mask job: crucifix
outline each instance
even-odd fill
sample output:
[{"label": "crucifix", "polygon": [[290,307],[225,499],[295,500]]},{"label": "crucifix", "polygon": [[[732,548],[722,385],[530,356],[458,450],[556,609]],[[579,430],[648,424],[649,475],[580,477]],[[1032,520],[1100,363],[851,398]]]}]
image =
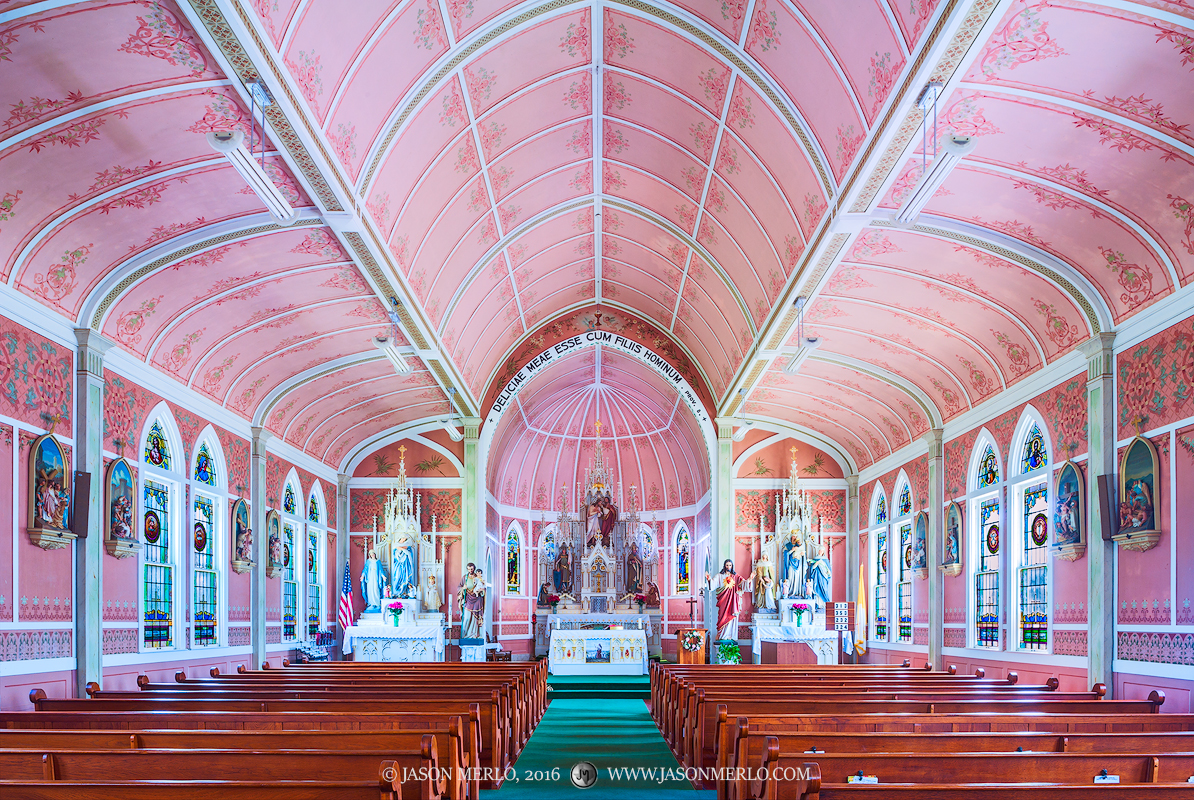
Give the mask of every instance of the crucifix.
[{"label": "crucifix", "polygon": [[690,627],[695,625],[695,605],[698,601],[695,597],[691,597],[686,601],[689,606]]},{"label": "crucifix", "polygon": [[403,463],[404,461],[404,457],[405,451],[406,449],[404,445],[400,445],[399,449],[400,455],[400,459]]}]

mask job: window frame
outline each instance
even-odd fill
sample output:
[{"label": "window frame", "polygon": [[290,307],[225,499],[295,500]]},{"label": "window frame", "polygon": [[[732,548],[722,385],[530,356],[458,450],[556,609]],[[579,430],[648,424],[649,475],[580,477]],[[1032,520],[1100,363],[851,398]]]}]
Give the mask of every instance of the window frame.
[{"label": "window frame", "polygon": [[[881,485],[877,483],[873,492],[869,517],[868,544],[871,607],[869,611],[871,625],[868,640],[877,643],[886,643],[890,641],[890,544],[889,505]],[[887,567],[880,572],[880,548],[879,541],[881,537],[888,556]],[[883,600],[883,636],[879,635],[880,598]],[[881,501],[883,506],[880,520],[880,506]]]},{"label": "window frame", "polygon": [[[186,651],[187,647],[183,640],[184,622],[180,609],[184,607],[180,600],[183,595],[184,575],[189,575],[181,544],[186,527],[184,519],[190,519],[190,513],[182,507],[186,504],[184,488],[189,471],[189,461],[184,459],[182,444],[171,414],[163,404],[149,414],[141,435],[137,452],[137,478],[138,502],[141,518],[138,522],[143,545],[139,548],[137,576],[138,654]],[[158,647],[149,646],[146,640],[146,592],[149,566],[165,564],[170,570],[169,580],[171,617],[169,627],[170,645]],[[168,562],[155,562],[150,560],[148,542],[144,540],[145,500],[146,485],[149,481],[164,488],[167,495],[166,526]],[[158,425],[169,450],[171,470],[156,466],[145,458],[145,448],[154,425]],[[177,468],[180,463],[186,463],[188,472],[180,474]]]},{"label": "window frame", "polygon": [[[1044,419],[1030,406],[1022,414],[1008,457],[1007,505],[1009,518],[1003,527],[1010,533],[1000,547],[1006,549],[1006,566],[1009,589],[1006,593],[1007,651],[1045,656],[1051,655],[1054,642],[1052,605],[1054,573],[1049,545],[1052,534],[1052,515],[1048,512],[1053,490],[1052,483],[1055,466],[1054,451]],[[1043,647],[1025,646],[1023,620],[1025,579],[1026,571],[1042,567],[1044,573],[1042,606],[1046,617],[1043,629],[1045,640]],[[1045,542],[1032,550],[1041,556],[1039,563],[1027,563],[1028,553],[1026,547],[1028,532],[1025,522],[1024,503],[1027,493],[1039,487],[1044,489]],[[1023,455],[1034,427],[1040,431],[1045,450],[1045,464],[1028,472],[1023,471]]]},{"label": "window frame", "polygon": [[[1007,524],[1007,503],[1005,493],[1007,478],[1003,455],[991,434],[985,428],[980,431],[972,450],[968,473],[965,506],[967,510],[966,529],[966,641],[969,648],[984,652],[1000,652],[1004,642],[1002,634],[1007,619],[1004,601],[1007,581],[1004,568],[1008,537]],[[980,629],[981,616],[978,611],[980,575],[994,575],[994,607],[997,617],[994,643],[983,644]],[[995,522],[999,527],[999,544],[992,569],[981,569],[984,558],[987,525],[983,521],[982,510],[984,505],[993,500],[997,503],[997,517]],[[986,486],[980,486],[982,467],[989,448],[993,454],[998,474],[995,481]]]}]

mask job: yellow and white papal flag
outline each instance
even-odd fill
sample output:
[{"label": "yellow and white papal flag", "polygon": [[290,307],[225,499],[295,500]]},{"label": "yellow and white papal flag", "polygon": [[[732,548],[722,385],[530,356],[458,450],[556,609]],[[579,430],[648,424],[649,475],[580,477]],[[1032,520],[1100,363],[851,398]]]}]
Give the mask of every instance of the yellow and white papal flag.
[{"label": "yellow and white papal flag", "polygon": [[864,573],[860,564],[859,571],[858,591],[855,614],[855,647],[858,655],[864,655],[866,651],[867,628],[866,591],[863,583]]}]

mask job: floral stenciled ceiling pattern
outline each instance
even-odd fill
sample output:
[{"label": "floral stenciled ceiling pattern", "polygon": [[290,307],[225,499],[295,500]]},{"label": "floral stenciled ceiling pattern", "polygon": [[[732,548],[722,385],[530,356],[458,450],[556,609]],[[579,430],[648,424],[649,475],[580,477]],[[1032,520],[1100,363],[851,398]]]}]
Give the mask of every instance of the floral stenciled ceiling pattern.
[{"label": "floral stenciled ceiling pattern", "polygon": [[[92,0],[51,4],[0,3],[0,276],[8,287],[79,327],[90,326],[167,376],[335,466],[371,437],[445,411],[444,375],[421,361],[410,376],[394,375],[369,341],[386,330],[387,287],[414,306],[465,391],[479,403],[542,330],[594,307],[649,322],[715,410],[747,387],[751,412],[807,427],[865,466],[1045,368],[1090,337],[1147,310],[1194,279],[1194,8],[1184,0],[1104,4],[1074,0],[911,0],[679,0],[647,6],[604,0],[557,4],[503,0],[359,0],[347,11],[339,0]],[[278,228],[238,174],[205,143],[208,131],[249,129],[242,75],[227,75],[221,15],[236,13],[260,43],[247,58],[271,77],[291,130],[270,122],[264,168],[301,216],[290,228]],[[971,135],[978,143],[908,230],[886,222],[915,185],[924,159],[917,136],[889,156],[877,145],[899,131],[923,78],[922,65],[944,81],[938,135]],[[780,323],[797,284],[813,295],[804,322],[824,343],[795,376],[781,369],[799,343]],[[368,264],[335,220],[347,205],[357,206],[385,264]],[[708,478],[655,468],[659,507],[703,484]],[[828,226],[850,210],[848,245],[824,259]],[[564,395],[587,392],[585,370],[572,368]],[[526,476],[529,504],[547,476]],[[641,390],[645,377],[609,369]],[[757,370],[762,348],[782,351]]]}]

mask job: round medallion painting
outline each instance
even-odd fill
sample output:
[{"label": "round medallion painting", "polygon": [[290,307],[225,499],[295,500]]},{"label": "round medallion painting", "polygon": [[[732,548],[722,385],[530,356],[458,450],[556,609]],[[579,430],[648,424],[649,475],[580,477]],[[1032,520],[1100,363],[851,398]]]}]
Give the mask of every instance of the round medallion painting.
[{"label": "round medallion painting", "polygon": [[312,552],[308,552],[308,571],[313,573],[314,569],[314,555]]},{"label": "round medallion painting", "polygon": [[203,522],[196,522],[194,526],[194,547],[196,552],[204,552],[207,541],[207,532]]},{"label": "round medallion painting", "polygon": [[986,535],[986,546],[989,553],[994,554],[998,552],[999,546],[999,526],[993,523],[988,529]]},{"label": "round medallion painting", "polygon": [[904,562],[905,568],[911,568],[912,564],[912,549],[910,545],[904,548]]},{"label": "round medallion painting", "polygon": [[291,562],[291,555],[290,548],[289,544],[283,544],[283,566],[289,566]]},{"label": "round medallion painting", "polygon": [[159,539],[161,534],[160,519],[157,512],[153,510],[146,510],[144,517],[144,532],[146,541],[151,544],[155,544]]},{"label": "round medallion painting", "polygon": [[885,572],[888,567],[888,553],[885,551],[881,553],[882,568]]},{"label": "round medallion painting", "polygon": [[1037,546],[1044,546],[1047,540],[1048,532],[1047,516],[1043,513],[1039,513],[1034,517],[1031,528],[1031,535],[1033,543]]}]

